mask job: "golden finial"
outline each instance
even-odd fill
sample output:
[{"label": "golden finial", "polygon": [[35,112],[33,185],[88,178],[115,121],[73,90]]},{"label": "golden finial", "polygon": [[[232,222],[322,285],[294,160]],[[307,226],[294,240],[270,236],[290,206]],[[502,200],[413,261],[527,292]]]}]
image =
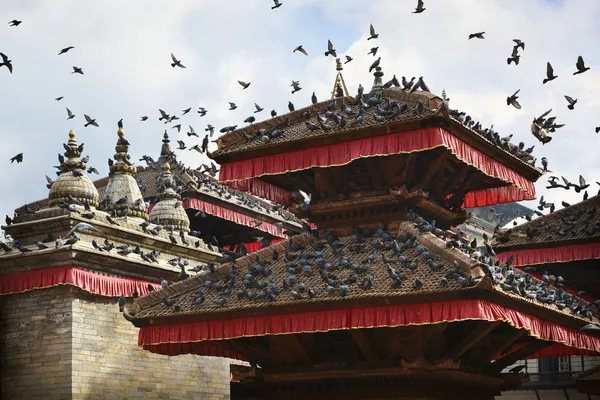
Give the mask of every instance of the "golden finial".
[{"label": "golden finial", "polygon": [[333,87],[331,98],[332,100],[336,97],[342,97],[343,95],[350,96],[346,86],[345,81],[342,74],[343,65],[340,59],[336,57],[336,70],[337,72]]},{"label": "golden finial", "polygon": [[165,173],[171,173],[170,166],[170,165],[168,162],[164,164],[163,169]]},{"label": "golden finial", "polygon": [[69,138],[72,139],[74,139],[75,138],[75,134],[74,130],[70,130],[69,134]]},{"label": "golden finial", "polygon": [[124,136],[124,132],[123,128],[118,128],[118,132],[117,133],[119,137],[123,137]]}]

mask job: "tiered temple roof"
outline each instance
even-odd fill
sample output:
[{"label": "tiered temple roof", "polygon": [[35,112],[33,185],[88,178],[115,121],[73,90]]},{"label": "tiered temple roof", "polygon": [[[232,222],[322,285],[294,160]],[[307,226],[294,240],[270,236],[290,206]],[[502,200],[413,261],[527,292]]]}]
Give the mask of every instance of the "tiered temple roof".
[{"label": "tiered temple roof", "polygon": [[140,328],[140,344],[150,351],[172,355],[189,353],[230,357],[249,361],[255,368],[255,379],[241,382],[260,388],[262,394],[276,398],[378,398],[397,397],[398,390],[409,397],[489,398],[520,383],[521,376],[501,373],[502,369],[527,356],[595,354],[600,350],[600,338],[578,330],[590,323],[599,323],[596,308],[581,298],[523,272],[463,244],[459,238],[442,230],[467,218],[462,208],[535,198],[533,183],[542,173],[528,163],[528,157],[506,143],[495,143],[451,117],[445,101],[430,93],[381,88],[381,72],[377,70],[374,90],[360,98],[340,97],[224,135],[212,156],[220,163],[220,182],[289,205],[292,212],[316,224],[319,229],[287,240],[141,298],[124,315]]},{"label": "tiered temple roof", "polygon": [[[394,197],[394,191],[414,192],[411,200],[422,213],[437,216],[440,224],[448,226],[458,224],[467,219],[462,207],[476,207],[536,198],[533,183],[542,173],[530,164],[531,158],[527,153],[515,153],[513,144],[505,143],[501,145],[450,116],[448,107],[442,99],[428,92],[408,92],[392,88],[381,90],[381,97],[389,109],[381,112],[381,106],[365,108],[361,99],[362,121],[356,122],[359,106],[355,98],[345,97],[320,103],[229,133],[219,139],[219,149],[210,155],[221,164],[220,181],[230,186],[251,192],[282,204],[288,204],[292,192],[299,189],[312,194],[312,198],[322,203],[343,197],[352,201],[356,192],[373,197],[374,192]],[[318,207],[313,207],[310,220],[320,226],[328,226],[328,222],[316,215]],[[322,122],[328,115],[336,115],[337,124]]]}]

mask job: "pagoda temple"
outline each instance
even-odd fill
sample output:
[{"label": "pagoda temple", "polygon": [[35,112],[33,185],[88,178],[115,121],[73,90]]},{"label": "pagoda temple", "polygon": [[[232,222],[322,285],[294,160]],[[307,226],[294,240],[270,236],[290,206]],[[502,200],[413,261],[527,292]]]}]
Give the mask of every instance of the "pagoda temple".
[{"label": "pagoda temple", "polygon": [[371,92],[337,97],[224,135],[211,157],[220,164],[220,182],[285,205],[300,218],[307,218],[318,227],[260,250],[137,299],[124,309],[124,317],[140,328],[139,345],[150,352],[171,356],[191,354],[232,358],[249,362],[251,367],[232,387],[232,398],[277,399],[489,399],[521,384],[524,374],[501,371],[523,358],[557,354],[598,354],[600,337],[579,330],[590,323],[598,323],[598,314],[588,301],[523,272],[473,248],[447,229],[466,220],[464,209],[536,198],[533,183],[542,175],[530,159],[509,143],[501,142],[492,131],[475,130],[443,99],[425,90],[405,91],[383,82],[381,68],[377,68]]}]

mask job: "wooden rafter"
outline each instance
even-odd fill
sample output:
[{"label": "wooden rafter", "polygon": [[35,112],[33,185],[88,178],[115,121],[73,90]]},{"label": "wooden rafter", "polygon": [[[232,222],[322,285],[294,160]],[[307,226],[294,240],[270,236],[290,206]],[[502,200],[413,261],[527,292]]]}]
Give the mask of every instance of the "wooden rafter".
[{"label": "wooden rafter", "polygon": [[371,362],[375,362],[379,360],[376,349],[372,345],[370,339],[367,334],[367,333],[361,330],[355,329],[357,330],[352,330],[352,336],[354,340],[358,346],[365,360]]},{"label": "wooden rafter", "polygon": [[537,352],[543,348],[547,347],[553,344],[553,342],[540,340],[536,340],[530,344],[512,352],[504,357],[497,360],[489,365],[486,369],[486,371],[497,373],[499,373],[505,368],[524,358],[533,354]]},{"label": "wooden rafter", "polygon": [[440,169],[450,153],[448,150],[444,149],[429,165],[419,184],[420,187],[424,188],[428,187],[429,183]]},{"label": "wooden rafter", "polygon": [[384,184],[383,179],[382,173],[380,169],[376,160],[372,158],[365,159],[366,166],[368,171],[371,184],[376,190],[381,190]]},{"label": "wooden rafter", "polygon": [[502,323],[498,321],[488,323],[490,322],[482,322],[479,327],[466,336],[457,343],[447,352],[446,357],[448,359],[452,359],[457,360],[474,346],[482,339],[498,326]]},{"label": "wooden rafter", "polygon": [[480,368],[488,364],[493,357],[502,352],[508,349],[513,343],[526,334],[526,331],[523,329],[519,329],[513,331],[506,335],[503,339],[498,340],[487,349],[483,351],[483,353],[477,362],[473,363],[476,368]]}]

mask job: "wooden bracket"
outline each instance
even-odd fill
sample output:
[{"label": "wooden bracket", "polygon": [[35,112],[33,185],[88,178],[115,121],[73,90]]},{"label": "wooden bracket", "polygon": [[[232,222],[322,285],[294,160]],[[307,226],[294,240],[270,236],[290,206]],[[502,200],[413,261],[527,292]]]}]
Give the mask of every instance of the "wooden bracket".
[{"label": "wooden bracket", "polygon": [[458,359],[492,331],[494,329],[502,323],[498,321],[493,322],[482,322],[478,328],[474,330],[468,335],[461,340],[447,352],[446,359],[452,359],[456,360]]},{"label": "wooden bracket", "polygon": [[287,348],[289,352],[293,354],[302,364],[309,366],[313,364],[311,357],[309,355],[300,342],[297,336],[293,334],[289,334],[285,335],[278,335],[276,339],[280,340],[282,346]]},{"label": "wooden bracket", "polygon": [[526,334],[526,330],[522,329],[516,329],[504,338],[500,340],[493,344],[489,349],[485,350],[481,358],[473,365],[477,368],[483,367],[489,363],[490,359],[509,348],[513,343]]},{"label": "wooden bracket", "polygon": [[235,340],[222,340],[219,344],[225,347],[229,347],[233,351],[241,355],[248,360],[257,364],[263,367],[271,366],[274,363],[267,357],[269,356],[263,353],[263,352],[246,345],[239,343]]},{"label": "wooden bracket", "polygon": [[361,330],[356,329],[352,331],[352,336],[354,340],[358,346],[366,361],[371,362],[378,362],[379,358],[376,351],[371,344],[371,343],[365,332]]},{"label": "wooden bracket", "polygon": [[553,342],[540,340],[536,340],[530,344],[512,352],[504,357],[495,361],[487,366],[484,370],[495,373],[499,373],[505,368],[526,357],[539,351],[540,350],[553,344]]},{"label": "wooden bracket", "polygon": [[427,188],[431,180],[440,169],[444,162],[451,152],[445,149],[429,166],[419,184],[419,186],[423,188]]},{"label": "wooden bracket", "polygon": [[383,179],[382,173],[377,163],[376,159],[370,158],[365,159],[365,160],[369,175],[372,186],[377,190],[381,190],[384,184]]},{"label": "wooden bracket", "polygon": [[413,152],[408,155],[408,158],[402,174],[402,178],[404,185],[406,185],[410,183],[414,176],[415,170],[416,165],[419,154],[418,152]]},{"label": "wooden bracket", "polygon": [[321,191],[325,191],[327,193],[328,197],[333,198],[337,197],[337,192],[335,188],[335,184],[331,178],[328,168],[313,168],[314,173],[315,177],[315,184],[317,188]]}]

